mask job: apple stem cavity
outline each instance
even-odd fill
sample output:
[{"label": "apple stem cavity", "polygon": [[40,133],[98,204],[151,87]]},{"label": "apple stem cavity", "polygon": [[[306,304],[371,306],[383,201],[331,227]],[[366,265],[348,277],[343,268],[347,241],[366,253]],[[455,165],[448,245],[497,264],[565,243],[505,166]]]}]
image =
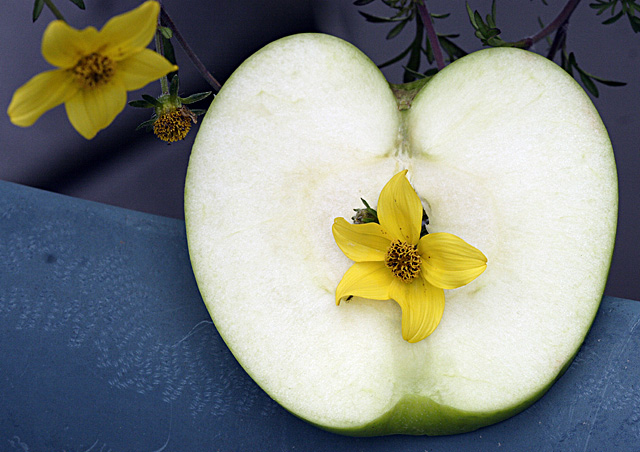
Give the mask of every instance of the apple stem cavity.
[{"label": "apple stem cavity", "polygon": [[407,110],[411,108],[412,102],[415,97],[418,93],[429,81],[432,77],[428,76],[411,82],[400,84],[396,84],[388,83],[396,99],[397,106],[399,111]]}]

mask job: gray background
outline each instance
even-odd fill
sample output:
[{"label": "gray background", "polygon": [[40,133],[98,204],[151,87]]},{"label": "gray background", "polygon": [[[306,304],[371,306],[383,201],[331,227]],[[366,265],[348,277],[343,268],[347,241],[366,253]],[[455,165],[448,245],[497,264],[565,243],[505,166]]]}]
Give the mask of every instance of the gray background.
[{"label": "gray background", "polygon": [[[143,133],[134,131],[136,125],[149,118],[149,111],[127,108],[110,127],[90,141],[84,140],[68,123],[63,107],[47,113],[32,127],[24,129],[13,126],[4,112],[0,117],[0,179],[163,216],[182,218],[182,200],[184,177],[195,132],[181,143],[166,145]],[[297,32],[318,31],[333,34],[354,43],[379,64],[396,55],[413,36],[411,28],[395,40],[385,41],[390,26],[367,23],[357,12],[361,10],[374,14],[388,14],[388,9],[377,2],[365,8],[357,8],[348,0],[319,0],[241,1],[165,0],[164,4],[185,36],[213,74],[222,82],[249,55],[274,39]],[[606,294],[640,301],[639,254],[640,246],[635,227],[640,217],[638,204],[640,157],[638,141],[640,118],[637,107],[640,82],[637,68],[640,56],[640,36],[633,33],[626,19],[607,26],[599,24],[603,20],[583,0],[572,17],[568,38],[569,50],[575,52],[583,69],[602,77],[627,82],[624,88],[600,87],[600,98],[593,99],[610,133],[618,165],[620,200],[617,242]],[[13,92],[33,75],[51,68],[40,56],[41,35],[52,16],[47,10],[35,24],[31,23],[32,0],[7,3],[0,19],[3,40],[0,46],[0,103],[6,110]],[[539,31],[538,16],[546,23],[554,18],[566,2],[549,0],[546,7],[540,0],[499,2],[497,18],[505,40],[516,40]],[[108,18],[137,6],[141,2],[134,0],[85,0],[88,10],[80,11],[66,0],[56,0],[71,25],[77,28],[93,25],[100,28]],[[455,42],[468,51],[480,49],[482,45],[474,38],[463,1],[429,0],[431,13],[451,12],[451,17],[435,22],[440,33],[462,33]],[[182,92],[187,94],[209,89],[178,48],[178,63],[181,67]],[[158,95],[159,84],[152,84],[137,92],[130,93],[129,100],[139,98],[141,93]],[[401,82],[402,68],[398,65],[384,70],[391,82]],[[471,7],[485,13],[489,11],[491,2],[470,0]],[[544,54],[547,45],[542,41],[533,50]],[[593,222],[598,221],[598,212],[593,212]]]}]

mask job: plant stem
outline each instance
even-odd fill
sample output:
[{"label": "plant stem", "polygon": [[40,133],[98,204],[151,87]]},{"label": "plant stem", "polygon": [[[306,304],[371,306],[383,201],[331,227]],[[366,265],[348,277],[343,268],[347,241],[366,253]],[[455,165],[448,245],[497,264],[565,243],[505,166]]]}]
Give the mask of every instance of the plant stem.
[{"label": "plant stem", "polygon": [[161,12],[160,16],[165,25],[170,28],[179,43],[198,71],[209,84],[213,87],[216,92],[220,90],[221,85],[209,72],[201,61],[193,51],[177,28],[175,24],[162,5],[161,7]]},{"label": "plant stem", "polygon": [[566,34],[568,26],[568,22],[565,22],[556,32],[553,40],[547,55],[547,59],[551,60],[553,61],[557,52],[561,48],[563,48],[566,40]]},{"label": "plant stem", "polygon": [[554,32],[567,23],[570,17],[580,2],[580,0],[569,0],[556,18],[538,33],[531,37],[525,38],[515,44],[516,47],[527,49],[537,42]]},{"label": "plant stem", "polygon": [[44,0],[44,2],[53,14],[58,20],[66,21],[61,13],[53,3],[52,0]]},{"label": "plant stem", "polygon": [[426,6],[426,0],[417,3],[418,10],[427,33],[427,37],[431,45],[438,70],[444,69],[445,65],[443,54],[433,23],[432,18]]},{"label": "plant stem", "polygon": [[[161,35],[160,26],[161,28],[161,18],[159,14],[158,17],[157,22],[157,27],[154,40],[156,51],[159,55],[164,56],[164,47]],[[163,94],[168,94],[169,90],[168,79],[166,75],[165,75],[160,78],[161,88]]]}]

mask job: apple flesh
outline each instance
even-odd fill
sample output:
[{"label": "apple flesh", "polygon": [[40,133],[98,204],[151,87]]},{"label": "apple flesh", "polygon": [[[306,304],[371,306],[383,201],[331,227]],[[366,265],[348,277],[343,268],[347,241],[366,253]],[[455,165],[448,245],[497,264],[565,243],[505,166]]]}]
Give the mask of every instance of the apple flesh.
[{"label": "apple flesh", "polygon": [[[352,435],[413,434],[447,434],[469,431],[512,416],[537,400],[567,367],[583,341],[599,306],[609,269],[617,218],[617,177],[611,145],[599,115],[579,85],[555,64],[528,51],[504,48],[478,51],[447,66],[421,90],[408,110],[399,111],[389,85],[375,65],[355,47],[337,38],[314,33],[283,38],[258,51],[237,69],[215,99],[200,128],[189,164],[185,192],[185,215],[190,256],[201,294],[220,334],[244,369],[269,395],[294,414],[325,429]],[[469,285],[445,292],[447,306],[437,331],[416,345],[401,338],[400,310],[396,302],[354,299],[335,306],[335,286],[352,263],[336,246],[330,230],[335,217],[350,218],[363,197],[374,207],[384,183],[405,168],[430,217],[429,232],[453,232],[488,256],[488,270]]]}]

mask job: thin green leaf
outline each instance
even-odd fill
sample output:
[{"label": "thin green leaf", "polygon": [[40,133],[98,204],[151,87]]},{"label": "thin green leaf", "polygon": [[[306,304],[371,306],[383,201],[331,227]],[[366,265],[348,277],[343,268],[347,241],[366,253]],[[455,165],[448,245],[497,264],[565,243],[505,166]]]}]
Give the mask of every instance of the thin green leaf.
[{"label": "thin green leaf", "polygon": [[39,17],[43,9],[44,4],[44,0],[35,0],[32,16],[32,21],[35,22]]},{"label": "thin green leaf", "polygon": [[487,23],[490,28],[496,28],[496,24],[494,19],[491,15],[487,15]]},{"label": "thin green leaf", "polygon": [[602,24],[608,25],[617,21],[624,15],[623,11],[620,11],[619,13],[602,22]]},{"label": "thin green leaf", "polygon": [[85,5],[83,0],[69,0],[73,3],[79,8],[83,10],[85,10]]},{"label": "thin green leaf", "polygon": [[195,115],[198,116],[205,114],[208,111],[204,109],[194,109],[190,111]]},{"label": "thin green leaf", "polygon": [[628,83],[624,82],[608,80],[593,76],[591,76],[592,79],[597,81],[597,82],[607,86],[616,87],[622,86],[626,86],[627,84]]},{"label": "thin green leaf", "polygon": [[396,21],[400,20],[402,19],[396,18],[388,18],[376,16],[361,11],[357,11],[369,22],[376,23],[384,23]]},{"label": "thin green leaf", "polygon": [[443,19],[449,17],[451,13],[446,13],[444,14],[431,14],[431,17],[434,19]]},{"label": "thin green leaf", "polygon": [[595,84],[587,74],[580,70],[579,71],[580,78],[585,88],[586,89],[592,94],[596,97],[599,97],[599,92]]},{"label": "thin green leaf", "polygon": [[465,51],[446,37],[440,35],[438,38],[440,44],[443,49],[449,56],[451,61],[466,55],[468,53]]},{"label": "thin green leaf", "polygon": [[404,20],[393,27],[391,31],[387,34],[386,38],[387,40],[392,39],[398,35],[404,28],[409,21],[408,19]]},{"label": "thin green leaf", "polygon": [[490,28],[485,35],[485,39],[488,41],[497,36],[501,33],[501,30],[500,30],[496,28]]},{"label": "thin green leaf", "polygon": [[411,69],[411,68],[404,66],[405,71],[406,71],[412,75],[415,79],[422,79],[427,77],[426,75],[417,71]]},{"label": "thin green leaf", "polygon": [[477,29],[483,34],[487,29],[487,27],[478,11],[475,11],[474,15],[475,21],[477,25]]},{"label": "thin green leaf", "polygon": [[433,64],[435,58],[433,53],[433,49],[429,40],[430,39],[426,39],[426,49],[422,49],[423,52],[426,56],[429,64]]},{"label": "thin green leaf", "polygon": [[184,104],[191,104],[199,101],[207,97],[213,93],[210,91],[208,92],[204,92],[191,95],[186,98],[180,100]]},{"label": "thin green leaf", "polygon": [[[416,34],[413,42],[412,42],[410,54],[409,59],[407,66],[410,70],[417,72],[419,70],[421,57],[421,46],[423,39],[424,32],[424,28],[421,22],[417,22],[416,27]],[[416,78],[405,68],[403,79],[404,83],[412,81]]]},{"label": "thin green leaf", "polygon": [[472,25],[475,29],[478,29],[478,26],[475,20],[475,15],[473,11],[471,9],[467,1],[466,5],[467,11],[470,21]]}]

